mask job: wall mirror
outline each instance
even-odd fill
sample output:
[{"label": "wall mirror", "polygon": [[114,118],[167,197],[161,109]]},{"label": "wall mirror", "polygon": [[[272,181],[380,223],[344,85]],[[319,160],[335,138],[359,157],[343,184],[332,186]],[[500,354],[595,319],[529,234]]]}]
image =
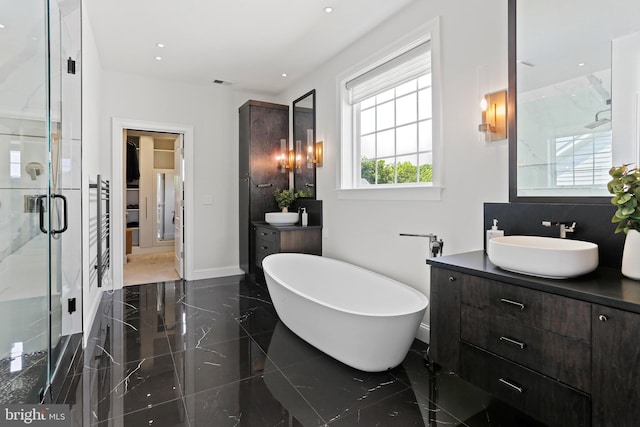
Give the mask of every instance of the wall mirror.
[{"label": "wall mirror", "polygon": [[315,125],[315,91],[314,89],[293,101],[293,139],[296,162],[294,169],[294,188],[296,192],[304,192],[305,197],[316,199],[316,166],[313,161],[315,153],[316,132]]},{"label": "wall mirror", "polygon": [[510,202],[608,203],[610,196],[606,188],[610,166],[638,162],[640,114],[640,3],[636,0],[567,0],[560,2],[552,0],[516,0],[509,0],[509,111],[517,113],[510,115],[509,131],[510,169]]},{"label": "wall mirror", "polygon": [[173,171],[168,173],[160,172],[156,173],[155,189],[156,193],[156,217],[155,232],[157,241],[162,241],[173,240],[175,235],[175,227],[174,223],[175,211],[174,207],[175,201],[175,195],[174,176]]}]

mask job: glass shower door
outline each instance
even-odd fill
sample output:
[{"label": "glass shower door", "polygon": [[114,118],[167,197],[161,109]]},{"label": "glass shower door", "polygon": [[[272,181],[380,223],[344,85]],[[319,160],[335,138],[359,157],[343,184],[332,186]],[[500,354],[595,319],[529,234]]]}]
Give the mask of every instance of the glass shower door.
[{"label": "glass shower door", "polygon": [[[81,254],[80,219],[80,136],[79,114],[80,104],[79,75],[68,77],[66,56],[70,51],[79,50],[80,30],[79,1],[0,0],[0,154],[0,323],[0,403],[34,403],[40,400],[57,365],[68,334],[80,331]],[[75,227],[66,227],[70,222],[68,204],[75,203]],[[69,300],[77,296],[76,312],[69,314]]]}]

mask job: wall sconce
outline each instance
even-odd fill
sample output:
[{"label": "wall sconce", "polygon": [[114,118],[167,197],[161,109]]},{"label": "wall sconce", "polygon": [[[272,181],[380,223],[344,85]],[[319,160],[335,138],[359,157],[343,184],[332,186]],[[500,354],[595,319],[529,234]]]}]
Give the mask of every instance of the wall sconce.
[{"label": "wall sconce", "polygon": [[308,168],[312,168],[315,164],[316,167],[323,167],[323,142],[319,141],[314,144],[313,139],[313,129],[308,129],[307,132],[306,162]]},{"label": "wall sconce", "polygon": [[301,142],[300,140],[296,140],[295,154],[295,173],[301,173],[302,166],[301,165],[301,157],[302,153]]},{"label": "wall sconce", "polygon": [[478,127],[478,131],[485,133],[485,141],[493,141],[502,140],[507,138],[507,90],[486,94],[483,98],[480,103],[482,114],[482,122]]},{"label": "wall sconce", "polygon": [[276,159],[278,164],[278,169],[281,173],[285,173],[291,168],[293,161],[293,150],[289,151],[287,141],[286,139],[280,139],[280,152],[276,155]]}]

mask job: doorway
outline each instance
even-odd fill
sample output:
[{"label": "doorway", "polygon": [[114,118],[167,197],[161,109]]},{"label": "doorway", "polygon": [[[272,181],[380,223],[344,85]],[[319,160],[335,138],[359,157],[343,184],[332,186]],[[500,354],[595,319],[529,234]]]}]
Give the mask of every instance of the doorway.
[{"label": "doorway", "polygon": [[175,280],[180,279],[181,261],[176,254],[175,232],[177,227],[176,216],[180,217],[183,196],[181,186],[175,184],[181,178],[180,171],[182,134],[126,129],[123,132],[123,160],[125,167],[125,186],[123,196],[125,203],[125,258],[123,278],[123,286]]},{"label": "doorway", "polygon": [[[192,161],[193,130],[191,126],[146,122],[113,118],[113,186],[114,190],[113,207],[114,217],[113,260],[114,287],[118,288],[126,285],[182,279],[190,280],[193,270],[191,257],[192,239],[191,220],[193,215],[191,210],[193,174],[189,172]],[[136,174],[132,176],[128,156],[134,153],[138,161]]]}]

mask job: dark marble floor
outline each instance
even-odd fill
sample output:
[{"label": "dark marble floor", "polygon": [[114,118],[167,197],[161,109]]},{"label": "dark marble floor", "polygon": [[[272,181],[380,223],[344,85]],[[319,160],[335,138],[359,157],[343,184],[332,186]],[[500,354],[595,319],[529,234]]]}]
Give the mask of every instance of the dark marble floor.
[{"label": "dark marble floor", "polygon": [[75,426],[257,426],[425,426],[448,425],[489,426],[536,426],[536,423],[454,376],[443,372],[433,374],[424,366],[423,355],[425,345],[416,341],[402,364],[393,370],[379,373],[367,373],[355,370],[325,355],[298,338],[279,321],[265,289],[238,277],[190,282],[171,282],[133,286],[104,296],[84,356],[84,367],[80,366],[66,382],[67,388],[61,394],[71,406]]}]

